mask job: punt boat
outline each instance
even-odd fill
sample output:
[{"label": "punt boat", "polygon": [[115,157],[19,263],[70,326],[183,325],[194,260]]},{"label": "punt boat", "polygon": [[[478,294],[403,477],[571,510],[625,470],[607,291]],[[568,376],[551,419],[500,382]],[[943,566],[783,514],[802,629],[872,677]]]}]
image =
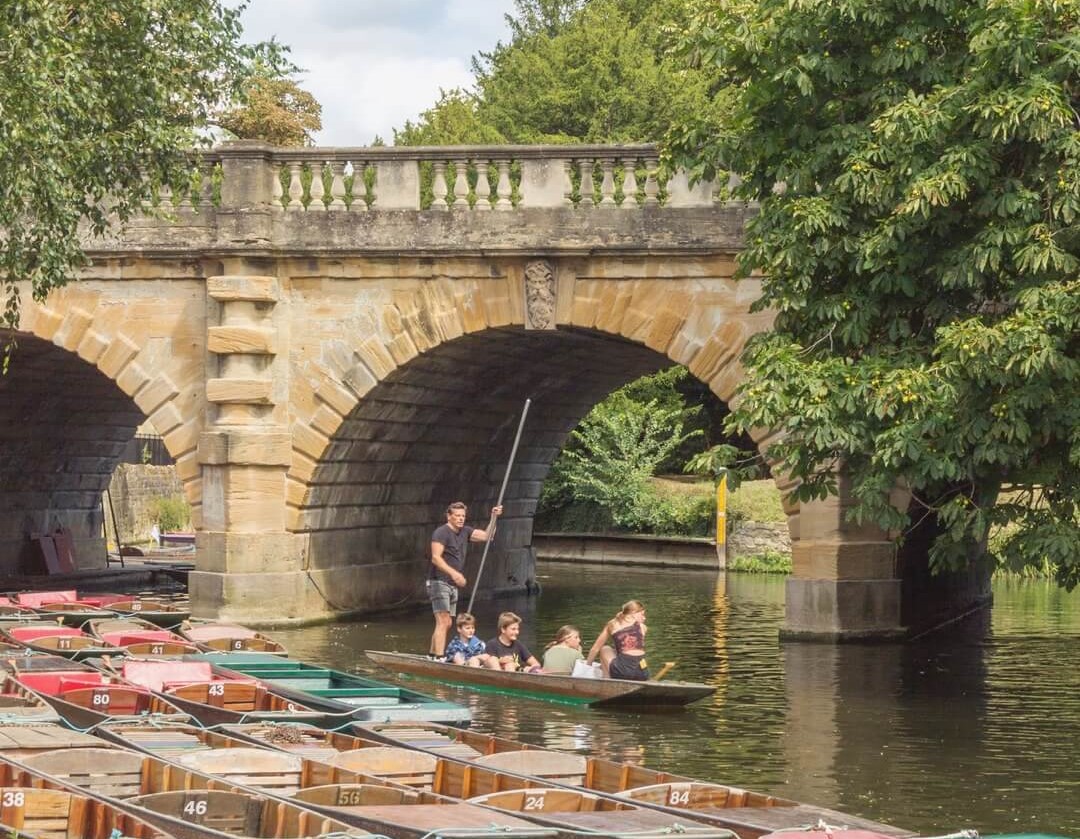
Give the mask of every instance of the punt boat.
[{"label": "punt boat", "polygon": [[73,730],[61,725],[57,722],[0,724],[0,754],[9,759],[20,760],[40,752],[89,748],[101,748],[104,744],[102,740],[89,734]]},{"label": "punt boat", "polygon": [[163,598],[138,595],[102,595],[102,606],[115,615],[126,616],[135,616],[161,627],[170,628],[177,626],[191,617],[190,606],[185,602],[171,602]]},{"label": "punt boat", "polygon": [[62,624],[54,621],[38,620],[15,623],[0,623],[0,634],[8,643],[35,651],[77,660],[106,655],[122,655],[124,650],[94,637],[78,627]]},{"label": "punt boat", "polygon": [[[468,835],[499,834],[526,829],[517,819],[533,822],[566,837],[587,833],[608,836],[661,837],[676,831],[705,839],[729,837],[729,832],[695,822],[682,814],[677,818],[640,807],[631,802],[598,797],[598,807],[609,814],[591,826],[566,813],[534,813],[528,808],[493,807],[485,813],[479,803],[462,799],[491,792],[528,787],[531,779],[464,766],[413,750],[386,747],[324,732],[323,744],[362,745],[356,749],[340,751],[329,745],[317,760],[283,750],[274,751],[249,745],[232,734],[255,726],[228,726],[228,734],[181,726],[147,728],[128,725],[105,725],[99,730],[102,736],[124,745],[154,748],[154,753],[187,767],[270,794],[300,798],[307,804],[390,836],[414,838],[430,834],[443,816],[445,829],[460,823]],[[387,811],[387,789],[403,793],[391,799],[399,803]],[[464,803],[470,807],[432,811],[431,807],[448,807]],[[303,727],[312,740],[318,740],[317,730]]]},{"label": "punt boat", "polygon": [[63,668],[43,658],[14,661],[16,669],[7,675],[3,683],[4,691],[23,697],[26,701],[43,700],[53,707],[70,725],[86,728],[99,724],[107,719],[138,718],[153,714],[176,720],[188,720],[189,714],[166,697],[156,695],[144,687],[136,686],[117,677],[74,662],[64,662],[67,666]]},{"label": "punt boat", "polygon": [[202,650],[208,652],[220,651],[269,653],[284,656],[288,654],[286,648],[280,643],[260,632],[237,624],[214,622],[202,622],[198,623],[184,622],[178,628],[179,633]]},{"label": "punt boat", "polygon": [[59,715],[50,704],[34,692],[26,690],[9,674],[2,674],[0,678],[0,725],[42,723],[60,723]]},{"label": "punt boat", "polygon": [[365,837],[371,835],[301,806],[261,796],[233,784],[192,771],[145,754],[113,747],[99,741],[100,748],[82,749],[74,753],[63,750],[40,752],[17,760],[0,755],[0,785],[38,786],[43,783],[56,788],[67,788],[94,799],[103,800],[178,839],[223,839],[229,834],[270,839],[296,839],[334,834]]},{"label": "punt boat", "polygon": [[912,832],[830,810],[732,786],[703,782],[639,765],[538,747],[477,731],[430,724],[387,723],[363,724],[353,726],[360,736],[493,769],[539,778],[550,784],[584,789],[595,794],[627,800],[672,814],[687,813],[694,819],[729,829],[743,839],[753,839],[771,832],[795,829],[820,822],[845,825],[892,837],[910,837]]},{"label": "punt boat", "polygon": [[256,678],[269,684],[284,695],[311,707],[350,715],[359,721],[417,720],[469,725],[472,712],[464,706],[384,682],[314,665],[259,653],[209,653],[203,657],[218,667]]},{"label": "punt boat", "polygon": [[426,656],[397,652],[365,651],[365,655],[376,664],[398,672],[489,691],[522,695],[546,700],[611,708],[628,707],[681,707],[715,693],[715,687],[703,684],[672,681],[638,681],[614,679],[592,679],[550,674],[500,671],[479,667],[468,667],[430,659]]},{"label": "punt boat", "polygon": [[31,609],[41,616],[47,618],[57,618],[70,625],[81,626],[86,620],[114,616],[102,606],[102,598],[89,595],[80,596],[74,589],[63,591],[33,592],[20,592],[11,597],[18,606]]},{"label": "punt boat", "polygon": [[266,683],[255,678],[214,668],[209,661],[186,661],[134,658],[128,657],[116,665],[123,680],[153,692],[161,698],[177,706],[206,726],[260,720],[288,720],[319,724],[337,724],[343,719],[338,715],[313,708],[297,700],[284,695]]},{"label": "punt boat", "polygon": [[119,836],[128,839],[169,839],[170,834],[104,801],[60,788],[37,788],[29,783],[25,786],[3,785],[0,789],[0,824],[9,836],[36,839],[114,839]]},{"label": "punt boat", "polygon": [[109,645],[121,648],[131,655],[176,655],[193,654],[198,652],[195,646],[179,635],[139,617],[130,616],[121,618],[117,617],[104,620],[92,620],[86,625],[92,635]]}]

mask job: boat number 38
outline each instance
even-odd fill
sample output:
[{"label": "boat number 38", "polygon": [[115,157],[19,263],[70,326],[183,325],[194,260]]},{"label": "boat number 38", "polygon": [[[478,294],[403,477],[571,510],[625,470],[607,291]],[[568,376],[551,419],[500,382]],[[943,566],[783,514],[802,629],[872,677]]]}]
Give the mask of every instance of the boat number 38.
[{"label": "boat number 38", "polygon": [[19,791],[9,791],[4,792],[0,801],[0,805],[5,808],[20,808],[24,806],[25,800],[25,796],[23,792]]}]

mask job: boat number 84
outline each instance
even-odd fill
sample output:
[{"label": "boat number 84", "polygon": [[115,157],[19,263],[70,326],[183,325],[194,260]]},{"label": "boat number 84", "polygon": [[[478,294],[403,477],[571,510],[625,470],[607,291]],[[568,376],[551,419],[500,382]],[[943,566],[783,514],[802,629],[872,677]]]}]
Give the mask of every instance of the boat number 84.
[{"label": "boat number 84", "polygon": [[676,806],[686,806],[689,802],[690,791],[686,789],[682,790],[676,789],[671,789],[668,800],[669,805]]}]

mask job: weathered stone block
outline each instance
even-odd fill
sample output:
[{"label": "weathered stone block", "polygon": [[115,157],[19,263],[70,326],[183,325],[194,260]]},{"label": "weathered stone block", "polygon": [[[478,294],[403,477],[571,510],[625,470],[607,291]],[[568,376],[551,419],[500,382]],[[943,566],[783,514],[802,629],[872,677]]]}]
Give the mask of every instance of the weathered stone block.
[{"label": "weathered stone block", "polygon": [[229,325],[227,326],[210,326],[207,331],[207,349],[211,352],[219,354],[243,353],[250,354],[274,354],[276,350],[276,335],[271,329],[258,327]]}]

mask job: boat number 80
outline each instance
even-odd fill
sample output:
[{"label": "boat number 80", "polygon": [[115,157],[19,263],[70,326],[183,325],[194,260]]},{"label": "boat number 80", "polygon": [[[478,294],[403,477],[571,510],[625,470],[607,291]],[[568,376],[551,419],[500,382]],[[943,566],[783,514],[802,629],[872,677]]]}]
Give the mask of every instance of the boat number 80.
[{"label": "boat number 80", "polygon": [[545,796],[541,795],[535,795],[533,796],[526,796],[523,810],[528,811],[544,810]]},{"label": "boat number 80", "polygon": [[200,799],[186,802],[183,808],[183,813],[186,815],[196,815],[201,816],[206,814],[208,809],[208,801]]},{"label": "boat number 80", "polygon": [[25,802],[25,797],[23,792],[19,791],[5,791],[1,802],[3,807],[22,807]]},{"label": "boat number 80", "polygon": [[110,697],[108,693],[94,693],[92,696],[92,705],[99,706],[106,706],[110,704]]},{"label": "boat number 80", "polygon": [[683,790],[671,789],[668,804],[675,806],[684,806],[688,804],[690,794],[689,790]]}]

